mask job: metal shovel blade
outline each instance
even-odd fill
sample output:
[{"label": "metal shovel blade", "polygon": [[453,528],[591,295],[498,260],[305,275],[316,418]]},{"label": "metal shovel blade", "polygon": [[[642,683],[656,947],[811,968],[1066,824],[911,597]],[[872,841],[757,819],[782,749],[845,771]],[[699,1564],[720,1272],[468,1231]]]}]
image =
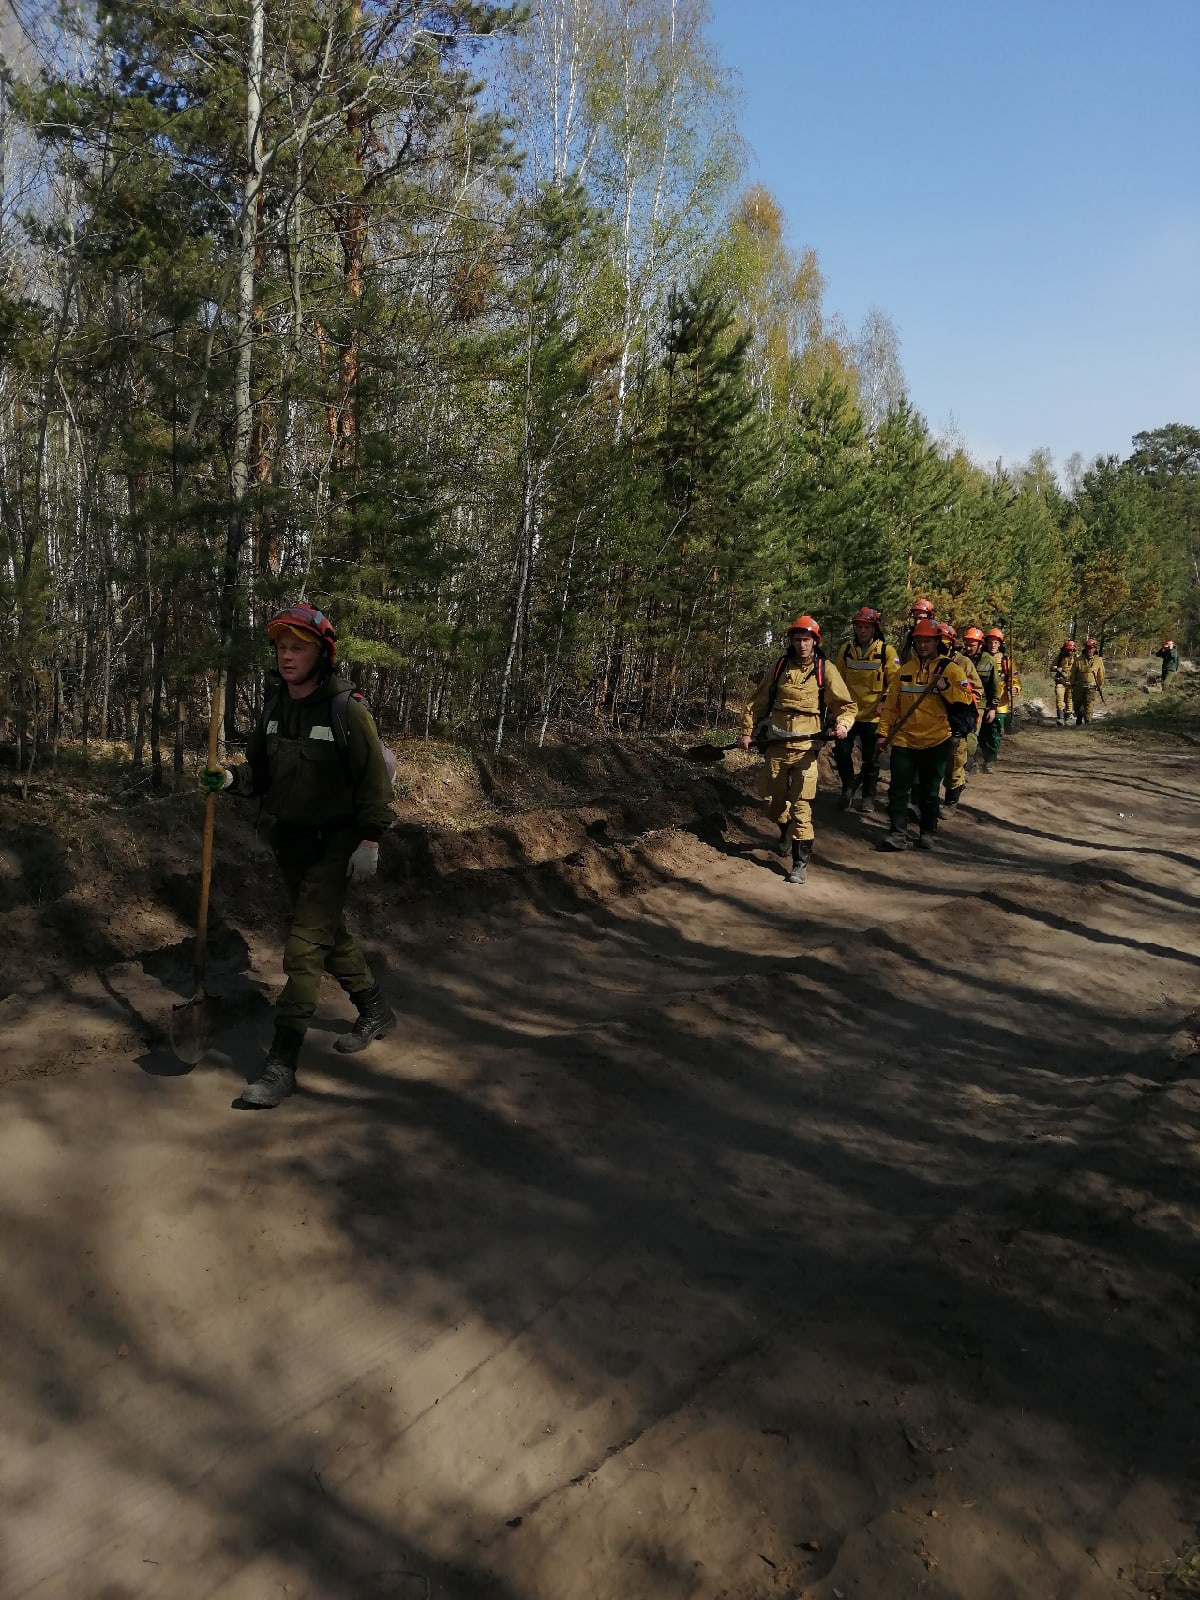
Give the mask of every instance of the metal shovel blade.
[{"label": "metal shovel blade", "polygon": [[173,1052],[180,1061],[190,1066],[196,1065],[208,1047],[219,1026],[219,998],[200,991],[189,1001],[174,1005],[170,1020],[170,1040]]}]

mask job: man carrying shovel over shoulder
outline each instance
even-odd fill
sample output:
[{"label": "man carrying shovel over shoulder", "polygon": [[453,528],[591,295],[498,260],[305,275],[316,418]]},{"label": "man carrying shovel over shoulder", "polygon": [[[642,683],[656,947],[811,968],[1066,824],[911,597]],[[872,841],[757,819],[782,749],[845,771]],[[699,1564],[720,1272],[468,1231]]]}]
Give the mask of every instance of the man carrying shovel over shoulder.
[{"label": "man carrying shovel over shoulder", "polygon": [[811,804],[818,787],[818,762],[827,716],[834,717],[836,738],[844,739],[854,725],[858,707],[838,669],[825,660],[819,649],[821,630],[815,619],[806,614],[797,618],[788,631],[788,650],[761,679],[744,713],[740,745],[746,751],[755,740],[766,759],[760,777],[760,792],[766,812],[780,827],[779,853],[783,854],[790,843],[792,863],[788,883],[803,884],[814,841]]},{"label": "man carrying shovel over shoulder", "polygon": [[287,983],[276,1005],[274,1039],[258,1077],[242,1092],[241,1103],[254,1108],[273,1107],[295,1090],[299,1050],[316,1007],[323,972],[329,971],[353,1000],[359,1015],[353,1029],[335,1040],[336,1050],[357,1052],[396,1027],[396,1016],[386,1003],[363,956],[346,929],[344,907],[348,883],[367,881],[377,870],[380,837],[391,821],[391,781],[374,721],[366,707],[334,673],[337,634],[328,616],[308,604],[295,604],[268,622],[280,684],[248,746],[246,765],[205,770],[204,788],[259,798],[272,819],[271,842],[286,885],[292,918],[282,956]]},{"label": "man carrying shovel over shoulder", "polygon": [[908,845],[907,822],[910,796],[915,784],[920,821],[918,848],[932,849],[940,815],[940,793],[955,733],[974,723],[974,697],[964,668],[954,655],[940,656],[938,624],[923,618],[912,629],[912,651],[885,697],[878,724],[879,751],[891,747],[889,802],[890,830],[884,842],[888,849],[903,851]]}]

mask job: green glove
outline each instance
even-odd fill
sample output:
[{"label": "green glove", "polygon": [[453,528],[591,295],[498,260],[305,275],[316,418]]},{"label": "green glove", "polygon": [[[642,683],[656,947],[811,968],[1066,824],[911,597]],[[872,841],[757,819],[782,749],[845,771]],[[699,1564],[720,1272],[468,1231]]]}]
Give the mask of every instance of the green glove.
[{"label": "green glove", "polygon": [[223,768],[206,768],[201,775],[201,787],[205,792],[214,794],[230,787],[233,782],[233,774],[231,769]]}]

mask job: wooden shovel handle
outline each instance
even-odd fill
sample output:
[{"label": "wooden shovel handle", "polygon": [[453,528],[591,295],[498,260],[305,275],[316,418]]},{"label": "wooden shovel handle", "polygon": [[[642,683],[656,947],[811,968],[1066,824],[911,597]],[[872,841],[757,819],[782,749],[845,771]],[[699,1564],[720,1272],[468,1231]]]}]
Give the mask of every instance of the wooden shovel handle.
[{"label": "wooden shovel handle", "polygon": [[[216,793],[208,792],[205,799],[199,905],[194,965],[196,999],[203,996],[215,813]],[[218,673],[213,695],[208,737],[207,764],[209,769],[216,769],[221,721],[223,716],[225,691],[225,672],[222,668]]]}]

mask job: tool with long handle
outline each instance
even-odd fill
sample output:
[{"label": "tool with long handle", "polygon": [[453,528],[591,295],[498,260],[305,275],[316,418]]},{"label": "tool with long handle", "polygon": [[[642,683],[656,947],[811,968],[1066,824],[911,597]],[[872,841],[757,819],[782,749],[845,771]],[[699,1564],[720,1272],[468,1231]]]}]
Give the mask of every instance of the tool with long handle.
[{"label": "tool with long handle", "polygon": [[[198,918],[194,954],[194,986],[192,999],[173,1007],[170,1032],[172,1047],[177,1057],[188,1065],[195,1065],[206,1049],[219,1021],[219,1000],[207,993],[205,986],[208,917],[213,849],[216,795],[210,791],[205,798]],[[223,669],[218,675],[213,697],[208,736],[207,764],[210,769],[217,767],[219,733],[224,703],[225,675]]]},{"label": "tool with long handle", "polygon": [[[740,740],[725,745],[703,744],[690,747],[684,752],[688,760],[700,763],[713,763],[724,759],[725,754],[741,748]],[[769,740],[773,744],[779,744],[799,742],[822,743],[830,741],[834,736],[829,730],[824,730],[814,733],[778,733]]]}]

